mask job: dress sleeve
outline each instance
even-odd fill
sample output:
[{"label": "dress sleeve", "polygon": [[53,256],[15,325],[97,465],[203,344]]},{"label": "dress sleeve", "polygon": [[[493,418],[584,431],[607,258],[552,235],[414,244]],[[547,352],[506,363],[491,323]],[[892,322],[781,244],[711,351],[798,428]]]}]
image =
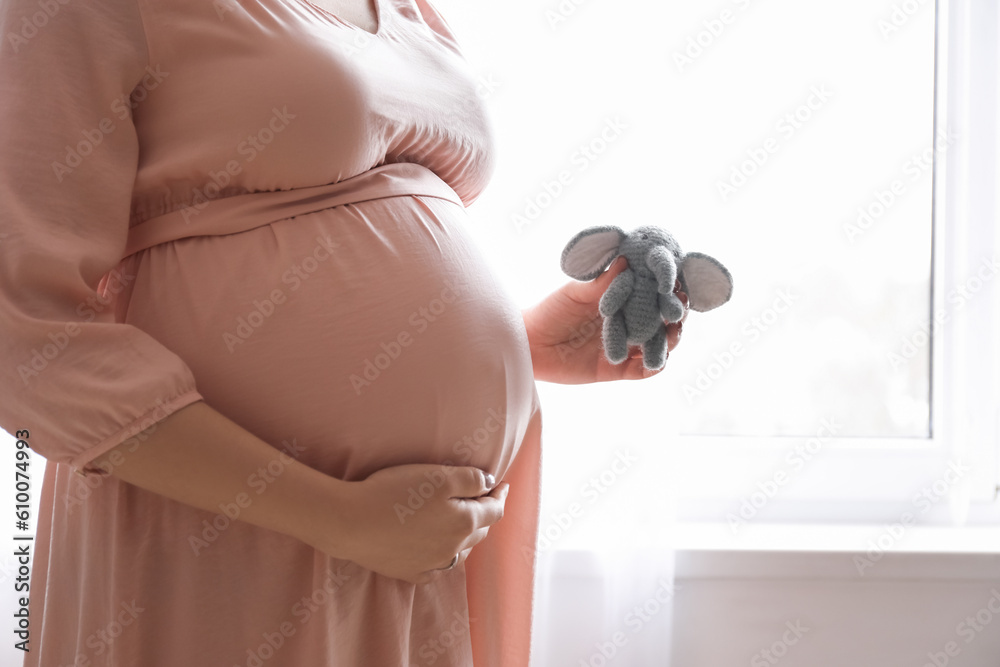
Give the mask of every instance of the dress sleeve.
[{"label": "dress sleeve", "polygon": [[163,74],[149,61],[145,30],[136,0],[6,0],[0,6],[0,276],[0,426],[11,433],[27,428],[31,447],[48,460],[69,465],[79,474],[107,474],[88,463],[118,444],[188,404],[201,400],[190,368],[179,356],[136,327],[115,321],[113,296],[130,277],[113,275],[126,245],[132,192],[140,149],[128,98],[137,87],[154,85]]}]

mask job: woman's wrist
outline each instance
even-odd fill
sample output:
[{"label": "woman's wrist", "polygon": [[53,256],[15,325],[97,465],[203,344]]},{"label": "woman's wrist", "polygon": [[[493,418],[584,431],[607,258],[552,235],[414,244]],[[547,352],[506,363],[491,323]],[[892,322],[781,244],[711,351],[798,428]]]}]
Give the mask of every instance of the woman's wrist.
[{"label": "woman's wrist", "polygon": [[302,464],[297,464],[307,469],[299,477],[301,498],[295,503],[304,509],[291,534],[307,544],[335,558],[351,560],[355,538],[358,503],[356,497],[359,483],[346,481],[323,474]]}]

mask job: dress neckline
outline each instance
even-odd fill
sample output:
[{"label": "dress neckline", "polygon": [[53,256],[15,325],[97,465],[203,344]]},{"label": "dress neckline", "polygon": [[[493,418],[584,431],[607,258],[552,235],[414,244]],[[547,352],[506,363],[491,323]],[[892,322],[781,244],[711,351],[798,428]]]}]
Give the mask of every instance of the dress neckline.
[{"label": "dress neckline", "polygon": [[383,9],[382,0],[372,0],[376,15],[377,25],[374,32],[362,28],[353,23],[349,22],[326,9],[315,4],[309,0],[296,0],[299,2],[306,5],[345,26],[349,28],[366,34],[371,37],[376,37],[382,34],[384,26],[386,22],[386,15]]}]

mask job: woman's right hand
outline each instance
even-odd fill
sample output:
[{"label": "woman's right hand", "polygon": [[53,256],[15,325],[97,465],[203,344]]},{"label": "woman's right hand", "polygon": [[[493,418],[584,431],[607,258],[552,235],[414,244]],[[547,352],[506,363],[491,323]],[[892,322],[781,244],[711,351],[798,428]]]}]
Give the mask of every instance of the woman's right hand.
[{"label": "woman's right hand", "polygon": [[313,546],[336,557],[347,559],[380,574],[414,583],[425,583],[442,574],[457,553],[461,564],[473,547],[485,538],[490,527],[502,518],[509,484],[501,483],[491,490],[492,477],[475,467],[426,464],[406,464],[378,470],[363,481],[346,483],[341,516],[343,520],[340,529],[318,537]]},{"label": "woman's right hand", "polygon": [[[90,466],[130,484],[215,515],[224,507],[237,507],[239,520],[301,541],[333,557],[349,560],[383,575],[421,584],[448,573],[433,570],[447,567],[456,553],[461,553],[459,563],[486,535],[489,528],[502,518],[509,484],[503,483],[492,489],[482,470],[473,467],[414,464],[389,467],[375,472],[363,481],[346,482],[315,469],[276,449],[200,400],[179,409],[90,462]],[[247,480],[278,463],[282,463],[282,473],[264,477],[268,482],[267,492],[234,506],[235,499],[247,497]]]}]

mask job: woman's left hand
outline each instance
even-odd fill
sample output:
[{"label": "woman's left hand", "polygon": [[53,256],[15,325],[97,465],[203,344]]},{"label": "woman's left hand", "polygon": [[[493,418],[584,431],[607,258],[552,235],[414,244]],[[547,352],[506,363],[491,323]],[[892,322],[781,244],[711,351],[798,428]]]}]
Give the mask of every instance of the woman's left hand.
[{"label": "woman's left hand", "polygon": [[[643,366],[641,346],[630,346],[628,359],[617,365],[610,363],[605,356],[602,343],[603,319],[599,312],[600,299],[614,278],[627,267],[627,260],[620,256],[601,276],[590,282],[570,282],[534,306],[522,311],[529,341],[535,379],[562,384],[579,384],[628,379],[644,379],[658,374],[661,370],[648,370]],[[686,308],[681,322],[667,324],[667,351],[673,350],[679,342],[682,331],[682,324],[687,315],[687,296],[679,291],[678,296]]]}]

